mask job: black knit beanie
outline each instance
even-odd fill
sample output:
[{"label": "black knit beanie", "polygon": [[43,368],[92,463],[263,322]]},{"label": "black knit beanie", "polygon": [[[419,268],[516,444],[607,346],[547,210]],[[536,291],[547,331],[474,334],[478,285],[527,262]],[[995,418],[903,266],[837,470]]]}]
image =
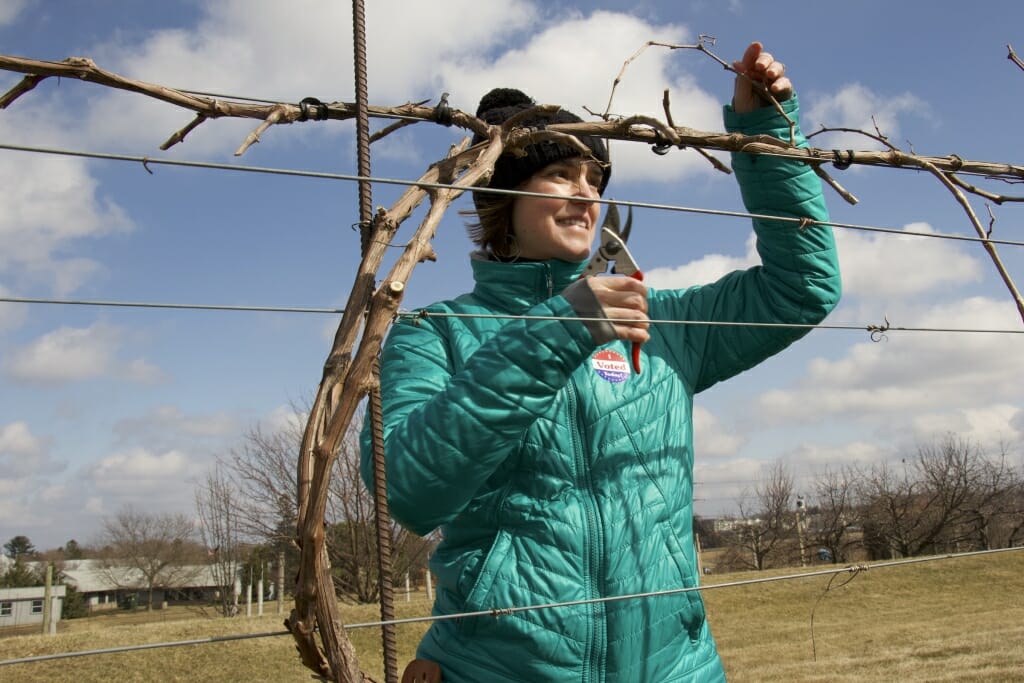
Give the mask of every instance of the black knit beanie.
[{"label": "black knit beanie", "polygon": [[[510,153],[501,155],[495,165],[494,172],[487,186],[502,189],[513,189],[543,167],[560,160],[580,156],[580,152],[571,146],[547,140],[524,147],[525,156],[516,156]],[[495,88],[482,97],[476,113],[477,117],[492,125],[500,125],[520,112],[537,106],[535,102],[520,90],[509,88]],[[599,137],[578,135],[580,142],[590,149],[595,159],[602,163],[603,175],[598,193],[603,193],[609,181],[611,171],[605,141]],[[583,122],[579,117],[564,109],[553,113],[540,113],[517,122],[523,127],[542,128],[550,124]],[[486,193],[473,193],[474,203],[478,209],[498,196]],[[484,141],[485,137],[478,134],[473,137],[473,145]]]}]

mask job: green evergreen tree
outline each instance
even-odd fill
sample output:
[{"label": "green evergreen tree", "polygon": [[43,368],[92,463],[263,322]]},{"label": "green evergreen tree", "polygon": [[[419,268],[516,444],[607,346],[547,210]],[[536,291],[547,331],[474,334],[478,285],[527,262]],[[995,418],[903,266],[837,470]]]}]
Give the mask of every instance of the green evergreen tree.
[{"label": "green evergreen tree", "polygon": [[73,619],[88,616],[88,609],[83,594],[76,589],[73,585],[65,584],[65,595],[63,603],[62,615],[62,619]]},{"label": "green evergreen tree", "polygon": [[44,577],[36,570],[29,566],[22,557],[18,557],[15,561],[0,578],[0,587],[7,588],[18,588],[39,586],[43,586],[45,583]]},{"label": "green evergreen tree", "polygon": [[18,535],[11,538],[8,542],[4,544],[4,553],[10,558],[16,560],[23,557],[34,555],[36,551],[35,547],[27,536],[22,535]]}]

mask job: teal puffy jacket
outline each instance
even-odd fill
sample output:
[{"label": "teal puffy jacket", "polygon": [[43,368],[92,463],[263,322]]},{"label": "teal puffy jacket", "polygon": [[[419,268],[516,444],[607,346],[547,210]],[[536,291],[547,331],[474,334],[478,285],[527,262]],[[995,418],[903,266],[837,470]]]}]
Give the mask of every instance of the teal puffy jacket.
[{"label": "teal puffy jacket", "polygon": [[[391,330],[383,355],[384,429],[391,514],[408,529],[423,535],[441,527],[443,539],[430,562],[437,581],[436,616],[495,610],[491,613],[434,622],[421,644],[417,656],[441,663],[446,683],[523,681],[652,682],[724,680],[724,675],[697,591],[595,603],[597,599],[697,586],[692,528],[692,395],[769,357],[805,334],[804,329],[689,325],[651,325],[651,340],[642,346],[642,375],[631,374],[628,345],[618,340],[599,348],[560,292],[579,277],[583,265],[556,261],[509,264],[473,259],[474,292],[426,308],[426,318],[399,321]],[[712,284],[683,290],[648,290],[650,319],[819,323],[836,303],[841,289],[831,229],[755,220],[762,266],[731,274]],[[750,213],[828,219],[819,181],[809,167],[796,162],[737,154],[732,160]],[[729,129],[788,137],[788,123],[769,108],[739,116],[726,108]],[[553,603],[577,603],[504,614],[501,609]],[[368,440],[364,433],[363,476],[371,482]],[[795,120],[796,97],[783,104]]]}]

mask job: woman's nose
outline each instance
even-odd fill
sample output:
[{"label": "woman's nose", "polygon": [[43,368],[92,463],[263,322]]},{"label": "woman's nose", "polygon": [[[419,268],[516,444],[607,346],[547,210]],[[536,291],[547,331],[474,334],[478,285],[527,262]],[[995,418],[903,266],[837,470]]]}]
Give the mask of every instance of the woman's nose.
[{"label": "woman's nose", "polygon": [[581,174],[574,184],[576,189],[574,196],[581,196],[589,199],[598,197],[599,195],[598,187],[590,182],[586,173],[581,173]]}]

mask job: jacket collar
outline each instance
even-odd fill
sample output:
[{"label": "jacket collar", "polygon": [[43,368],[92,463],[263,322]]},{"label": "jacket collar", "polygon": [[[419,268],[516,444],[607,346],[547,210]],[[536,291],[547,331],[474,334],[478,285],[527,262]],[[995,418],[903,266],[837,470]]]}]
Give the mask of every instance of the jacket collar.
[{"label": "jacket collar", "polygon": [[586,262],[568,262],[555,259],[546,261],[514,262],[498,262],[490,260],[485,254],[474,252],[471,261],[475,283],[473,294],[479,299],[512,311],[522,311],[561,292],[579,278],[586,266]]}]

